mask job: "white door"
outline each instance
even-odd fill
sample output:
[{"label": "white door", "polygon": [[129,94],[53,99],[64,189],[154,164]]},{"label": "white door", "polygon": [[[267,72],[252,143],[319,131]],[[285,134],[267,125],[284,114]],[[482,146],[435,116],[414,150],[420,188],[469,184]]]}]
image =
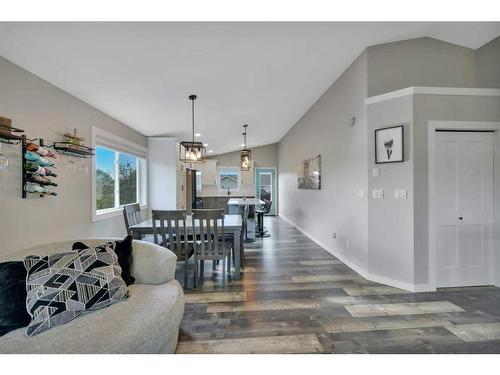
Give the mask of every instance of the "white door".
[{"label": "white door", "polygon": [[476,132],[438,132],[436,137],[437,207],[435,214],[437,219],[437,287],[449,287],[493,284],[492,264],[493,232],[493,134]]}]

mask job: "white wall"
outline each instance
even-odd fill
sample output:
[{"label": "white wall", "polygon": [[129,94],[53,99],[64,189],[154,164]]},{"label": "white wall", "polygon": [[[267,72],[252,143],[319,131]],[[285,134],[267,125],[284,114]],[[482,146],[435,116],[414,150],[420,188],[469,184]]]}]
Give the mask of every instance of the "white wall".
[{"label": "white wall", "polygon": [[[60,185],[54,189],[60,196],[41,198],[32,196],[27,199],[21,199],[21,147],[2,145],[2,149],[10,158],[10,166],[5,170],[0,172],[0,255],[37,244],[76,238],[101,236],[105,237],[126,235],[122,216],[93,223],[91,219],[91,164],[88,160],[89,174],[68,171],[61,166],[67,161],[67,156],[59,156],[56,163],[58,176],[55,181]],[[43,138],[48,142],[61,140],[63,133],[77,128],[79,133],[86,138],[86,143],[90,145],[92,125],[98,127],[142,146],[146,146],[146,138],[121,123],[4,59],[0,57],[0,115],[12,119],[14,126],[25,129],[28,138]]]},{"label": "white wall", "polygon": [[[366,78],[366,56],[363,52],[346,71],[324,94],[284,137],[279,144],[279,175],[280,215],[287,219],[310,235],[327,249],[356,265],[365,267],[367,258],[367,209],[366,194],[364,198],[358,197],[358,190],[367,188],[367,148],[366,118],[364,102],[367,93]],[[322,185],[321,190],[298,190],[297,185],[298,162],[319,154],[321,155],[321,173]],[[349,124],[351,117],[356,117],[356,123],[352,128]],[[333,232],[337,233],[337,240],[332,237]],[[345,246],[348,239],[350,242],[349,247]]]},{"label": "white wall", "polygon": [[176,155],[177,141],[175,138],[160,137],[148,137],[148,190],[149,206],[155,210],[176,210],[177,182],[177,153]]}]

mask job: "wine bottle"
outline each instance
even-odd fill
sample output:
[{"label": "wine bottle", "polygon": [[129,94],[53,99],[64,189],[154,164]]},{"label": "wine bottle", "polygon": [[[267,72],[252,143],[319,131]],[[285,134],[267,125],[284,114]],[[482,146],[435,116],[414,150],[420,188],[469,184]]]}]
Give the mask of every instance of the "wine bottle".
[{"label": "wine bottle", "polygon": [[30,160],[28,161],[34,162],[43,167],[50,166],[54,166],[54,163],[48,160],[36,153],[31,151],[26,151],[25,155],[25,159]]},{"label": "wine bottle", "polygon": [[56,157],[55,154],[46,148],[30,142],[26,146],[26,148],[28,151],[35,152],[45,157],[50,157],[54,158]]},{"label": "wine bottle", "polygon": [[51,170],[47,168],[39,166],[38,164],[33,162],[27,161],[25,165],[26,170],[29,172],[35,173],[40,175],[49,177],[49,176],[53,177],[57,177],[57,174],[55,173]]},{"label": "wine bottle", "polygon": [[25,184],[24,190],[30,193],[40,193],[38,194],[48,195],[57,196],[57,193],[50,191],[43,187],[35,183],[31,183],[29,182]]},{"label": "wine bottle", "polygon": [[36,183],[43,186],[49,186],[47,185],[54,186],[58,186],[57,184],[52,182],[49,178],[37,174],[29,173],[27,175],[27,181],[34,183]]}]

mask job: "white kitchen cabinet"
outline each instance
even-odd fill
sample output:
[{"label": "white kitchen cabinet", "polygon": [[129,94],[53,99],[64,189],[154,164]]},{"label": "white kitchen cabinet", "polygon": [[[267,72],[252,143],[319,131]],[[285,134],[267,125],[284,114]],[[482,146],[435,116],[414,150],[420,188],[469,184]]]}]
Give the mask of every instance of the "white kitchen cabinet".
[{"label": "white kitchen cabinet", "polygon": [[217,185],[217,161],[215,160],[205,160],[205,162],[201,164],[200,165],[200,170],[202,174],[202,185]]}]

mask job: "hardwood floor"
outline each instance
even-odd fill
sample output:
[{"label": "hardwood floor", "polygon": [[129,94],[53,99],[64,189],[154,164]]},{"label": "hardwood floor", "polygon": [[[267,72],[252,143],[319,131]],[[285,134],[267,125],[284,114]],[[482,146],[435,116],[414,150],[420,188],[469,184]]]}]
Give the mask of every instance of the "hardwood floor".
[{"label": "hardwood floor", "polygon": [[[225,288],[221,287],[221,270],[212,271],[211,263],[206,264],[203,285],[197,290],[186,290],[186,308],[180,331],[177,353],[500,353],[500,289],[492,287],[446,289],[431,293],[411,293],[369,281],[361,277],[285,221],[277,217],[265,217],[265,225],[272,236],[246,245],[246,265],[241,280],[228,282]],[[178,265],[177,279],[182,282],[182,264]]]}]

